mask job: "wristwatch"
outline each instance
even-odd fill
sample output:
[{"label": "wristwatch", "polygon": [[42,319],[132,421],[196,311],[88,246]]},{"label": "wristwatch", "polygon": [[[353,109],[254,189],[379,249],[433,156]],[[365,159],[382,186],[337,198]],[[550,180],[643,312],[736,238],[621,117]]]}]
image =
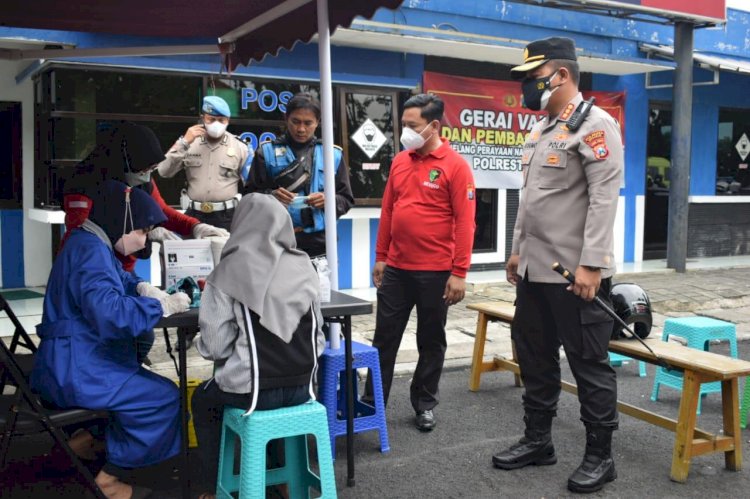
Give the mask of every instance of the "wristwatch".
[{"label": "wristwatch", "polygon": [[184,136],[180,136],[178,140],[185,148],[189,148],[190,144],[184,139]]}]

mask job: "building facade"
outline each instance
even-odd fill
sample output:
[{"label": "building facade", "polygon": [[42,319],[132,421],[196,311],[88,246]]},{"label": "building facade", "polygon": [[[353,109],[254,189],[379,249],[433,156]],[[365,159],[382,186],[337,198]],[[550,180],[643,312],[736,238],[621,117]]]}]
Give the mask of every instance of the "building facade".
[{"label": "building facade", "polygon": [[[583,74],[582,89],[595,94],[606,93],[620,95],[626,162],[615,232],[617,260],[625,263],[664,257],[666,250],[667,211],[670,165],[673,31],[671,26],[505,2],[429,0],[410,0],[396,11],[380,10],[372,20],[356,20],[350,28],[336,30],[332,38],[335,142],[343,147],[357,204],[339,223],[339,288],[369,287],[381,198],[392,156],[399,150],[400,118],[403,103],[414,91],[441,91],[426,84],[426,74],[481,80],[486,88],[511,88],[506,106],[516,105],[508,69],[522,59],[523,46],[530,40],[550,36],[568,36],[576,40]],[[318,92],[317,45],[302,44],[229,75],[220,73],[219,56],[129,56],[48,60],[0,60],[0,125],[7,133],[0,204],[0,288],[44,285],[61,231],[61,188],[73,166],[93,148],[108,125],[124,118],[148,125],[156,131],[165,150],[196,120],[203,95],[224,96],[234,112],[230,130],[253,146],[282,132],[284,105],[296,91]],[[696,29],[695,44],[692,156],[689,214],[688,257],[750,254],[750,120],[745,89],[750,81],[750,13],[729,8],[725,27]],[[477,236],[472,268],[501,268],[507,258],[518,199],[517,187],[478,180]],[[83,48],[111,46],[112,36],[0,28],[0,48],[18,50],[47,45]],[[167,201],[176,205],[185,178],[156,179]],[[494,136],[509,125],[496,119],[485,122],[482,129]],[[158,265],[143,262],[137,272],[157,281]],[[158,41],[118,37],[123,46],[153,45]],[[474,168],[478,177],[488,178],[480,162]]]}]

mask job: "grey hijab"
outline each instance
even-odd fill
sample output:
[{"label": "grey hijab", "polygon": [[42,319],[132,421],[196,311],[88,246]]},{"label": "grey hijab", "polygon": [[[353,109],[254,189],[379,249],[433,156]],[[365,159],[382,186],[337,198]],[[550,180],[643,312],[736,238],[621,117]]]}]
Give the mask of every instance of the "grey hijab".
[{"label": "grey hijab", "polygon": [[317,324],[323,324],[320,312],[319,281],[315,270],[307,254],[297,249],[291,218],[283,205],[269,194],[250,193],[244,196],[235,210],[229,238],[222,252],[220,261],[208,278],[208,282],[247,307],[260,316],[260,324],[287,343],[291,340],[301,318],[313,306],[318,318]]}]

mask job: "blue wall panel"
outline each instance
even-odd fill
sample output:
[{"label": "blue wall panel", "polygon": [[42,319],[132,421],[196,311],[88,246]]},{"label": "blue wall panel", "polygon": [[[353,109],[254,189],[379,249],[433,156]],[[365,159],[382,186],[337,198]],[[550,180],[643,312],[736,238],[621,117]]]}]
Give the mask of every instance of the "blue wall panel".
[{"label": "blue wall panel", "polygon": [[2,284],[3,288],[19,288],[25,286],[24,262],[23,223],[23,210],[0,210],[0,244],[2,247]]},{"label": "blue wall panel", "polygon": [[338,273],[339,289],[350,289],[352,285],[352,220],[348,219],[338,221],[337,225],[338,245],[337,243],[338,259]]},{"label": "blue wall panel", "polygon": [[374,267],[376,255],[375,252],[377,239],[377,235],[379,226],[379,219],[371,219],[370,222],[370,270]]}]

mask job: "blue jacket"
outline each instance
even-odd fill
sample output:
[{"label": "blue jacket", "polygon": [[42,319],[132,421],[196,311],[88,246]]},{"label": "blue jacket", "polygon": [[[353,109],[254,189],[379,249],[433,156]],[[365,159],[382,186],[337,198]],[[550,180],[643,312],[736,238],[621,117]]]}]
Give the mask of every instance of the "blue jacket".
[{"label": "blue jacket", "polygon": [[[275,141],[263,142],[260,147],[270,178],[275,178],[297,158],[291,148],[286,144]],[[304,196],[314,192],[324,192],[324,173],[323,150],[322,144],[316,143],[314,147],[312,172],[310,181],[308,186],[303,186],[298,192]],[[303,223],[300,208],[290,205],[288,208],[294,227],[303,227],[303,231],[307,233],[319,232],[325,230],[324,210],[306,207],[312,210],[312,217],[314,225],[305,227]],[[334,172],[338,172],[342,156],[341,148],[334,147]]]},{"label": "blue jacket", "polygon": [[109,246],[97,236],[82,229],[75,229],[55,261],[48,283],[45,297],[42,323],[36,327],[41,341],[31,376],[32,388],[46,400],[60,407],[78,406],[93,409],[110,408],[119,388],[139,371],[134,339],[141,335],[150,334],[162,315],[162,307],[157,299],[137,296],[136,287],[140,279],[124,271]]}]

